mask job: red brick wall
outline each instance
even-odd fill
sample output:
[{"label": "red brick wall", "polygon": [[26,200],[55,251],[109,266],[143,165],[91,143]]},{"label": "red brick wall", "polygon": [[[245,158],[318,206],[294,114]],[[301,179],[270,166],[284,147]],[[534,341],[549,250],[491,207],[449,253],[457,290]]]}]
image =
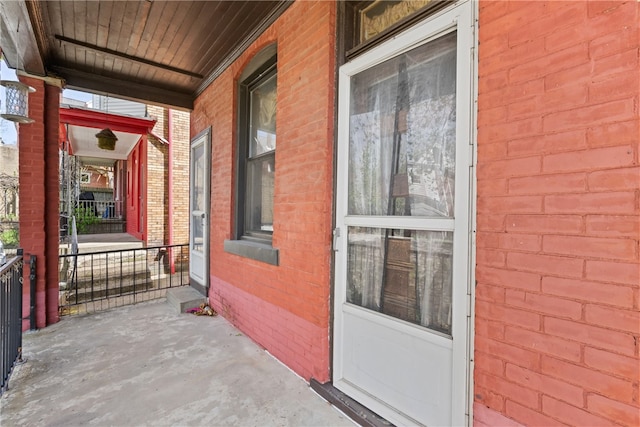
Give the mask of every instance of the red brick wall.
[{"label": "red brick wall", "polygon": [[[41,328],[58,321],[58,268],[59,198],[58,145],[60,89],[35,78],[20,77],[20,81],[33,87],[37,91],[29,95],[29,116],[36,122],[19,126],[19,141],[20,229],[20,245],[24,250],[26,261],[32,254],[36,256],[37,271],[36,294],[36,327]],[[23,305],[23,315],[28,318],[30,305],[29,264],[27,263],[24,270]],[[24,321],[23,328],[29,328],[28,322]]]},{"label": "red brick wall", "polygon": [[[211,285],[210,298],[216,309],[269,351],[306,379],[313,377],[321,381],[329,380],[329,298],[330,284],[332,188],[335,21],[335,4],[331,2],[296,2],[230,67],[196,100],[191,119],[191,135],[212,126],[211,231]],[[279,267],[223,252],[223,241],[232,237],[235,176],[237,81],[245,66],[258,51],[272,42],[277,42],[278,56],[278,93],[276,166],[273,246],[279,249]]]},{"label": "red brick wall", "polygon": [[475,413],[478,426],[509,422],[504,416],[526,425],[576,424],[581,425],[640,425],[639,370],[640,315],[639,262],[640,209],[639,126],[638,112],[640,87],[639,42],[640,2],[527,1],[481,1],[479,17],[479,65],[477,203],[477,237],[475,369]]}]

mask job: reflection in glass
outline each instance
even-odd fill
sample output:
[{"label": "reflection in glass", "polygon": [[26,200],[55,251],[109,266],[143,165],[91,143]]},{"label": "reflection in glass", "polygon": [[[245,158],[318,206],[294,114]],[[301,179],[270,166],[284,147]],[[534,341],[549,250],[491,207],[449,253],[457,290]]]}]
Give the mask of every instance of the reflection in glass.
[{"label": "reflection in glass", "polygon": [[250,98],[251,110],[249,156],[254,157],[275,150],[276,146],[276,76],[275,74],[250,91]]},{"label": "reflection in glass", "polygon": [[192,250],[202,252],[203,250],[204,234],[203,219],[201,214],[192,215],[192,220],[191,224],[192,228]]},{"label": "reflection in glass", "polygon": [[348,232],[347,287],[347,302],[438,331],[451,336],[452,299],[452,259],[453,233],[440,231],[397,230],[359,227],[350,227]]},{"label": "reflection in glass", "polygon": [[204,210],[204,201],[205,169],[205,148],[203,143],[198,146],[192,151],[193,173],[193,193],[192,210],[196,210],[200,211]]},{"label": "reflection in glass", "polygon": [[245,214],[247,231],[262,232],[273,232],[273,211],[274,189],[275,167],[275,160],[274,156],[263,156],[258,159],[248,163],[247,179],[246,212]]},{"label": "reflection in glass", "polygon": [[349,197],[348,213],[352,215],[383,215],[453,217],[454,200],[456,123],[456,34],[452,33],[439,39],[418,47],[353,76],[351,83],[348,193]]}]

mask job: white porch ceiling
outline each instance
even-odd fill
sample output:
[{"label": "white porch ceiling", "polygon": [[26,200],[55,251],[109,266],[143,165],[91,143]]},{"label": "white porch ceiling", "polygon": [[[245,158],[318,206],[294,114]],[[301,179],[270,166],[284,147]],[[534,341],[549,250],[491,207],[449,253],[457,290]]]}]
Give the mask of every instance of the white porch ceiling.
[{"label": "white porch ceiling", "polygon": [[[113,131],[118,139],[116,143],[114,151],[99,149],[95,134],[99,132],[102,128],[96,128],[83,126],[69,125],[67,133],[74,155],[85,158],[93,158],[119,160],[126,160],[129,155],[142,136],[138,133],[130,133],[118,131]],[[84,162],[89,163],[88,159]]]}]

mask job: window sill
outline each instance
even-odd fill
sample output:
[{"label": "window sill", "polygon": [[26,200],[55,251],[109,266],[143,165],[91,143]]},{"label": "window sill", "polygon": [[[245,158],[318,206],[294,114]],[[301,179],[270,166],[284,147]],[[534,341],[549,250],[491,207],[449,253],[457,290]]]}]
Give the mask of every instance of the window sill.
[{"label": "window sill", "polygon": [[230,253],[240,256],[252,259],[273,265],[279,265],[279,250],[269,245],[245,240],[224,240],[224,251]]}]

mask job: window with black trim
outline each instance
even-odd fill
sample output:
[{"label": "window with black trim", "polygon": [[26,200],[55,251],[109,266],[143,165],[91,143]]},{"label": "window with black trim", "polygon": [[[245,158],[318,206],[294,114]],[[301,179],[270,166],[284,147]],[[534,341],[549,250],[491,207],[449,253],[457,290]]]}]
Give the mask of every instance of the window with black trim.
[{"label": "window with black trim", "polygon": [[277,83],[277,65],[276,48],[273,44],[254,57],[240,77],[238,96],[238,135],[235,224],[235,239],[225,241],[225,251],[277,265],[278,261],[277,249],[272,248],[275,172],[275,158],[277,134],[276,129]]},{"label": "window with black trim", "polygon": [[275,63],[246,85],[244,103],[246,103],[247,121],[244,131],[244,168],[245,176],[244,201],[244,224],[242,237],[270,240],[273,230],[273,213],[276,137],[276,101],[277,77]]}]

